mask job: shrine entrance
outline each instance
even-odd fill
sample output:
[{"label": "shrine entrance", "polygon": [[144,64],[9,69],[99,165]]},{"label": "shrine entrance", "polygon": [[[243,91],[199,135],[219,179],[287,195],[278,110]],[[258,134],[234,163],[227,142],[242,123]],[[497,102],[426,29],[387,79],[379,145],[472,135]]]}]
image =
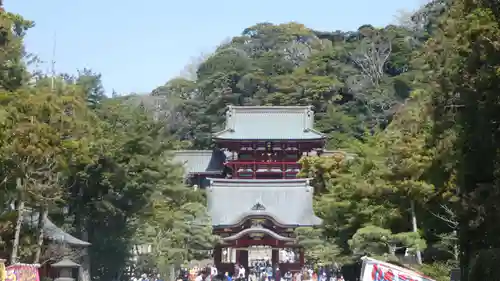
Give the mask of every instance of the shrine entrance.
[{"label": "shrine entrance", "polygon": [[221,251],[222,257],[219,263],[214,256],[214,262],[219,269],[225,272],[234,272],[234,266],[237,264],[244,266],[246,270],[252,268],[253,264],[261,258],[261,251],[257,250],[257,252],[254,247],[236,248],[229,247],[231,248],[222,248]]},{"label": "shrine entrance", "polygon": [[[214,252],[214,263],[220,271],[233,273],[235,265],[238,264],[244,266],[248,273],[250,269],[257,267],[258,268],[265,266],[278,266],[282,272],[293,271],[291,272],[296,272],[300,270],[304,264],[303,250],[298,247],[288,248],[284,245],[278,248],[267,245],[249,245],[245,247],[228,247],[221,248],[217,247]],[[218,253],[220,253],[220,261],[218,258]]]},{"label": "shrine entrance", "polygon": [[259,263],[266,262],[271,262],[272,258],[272,248],[271,246],[259,245],[254,245],[256,246],[252,246],[248,247],[248,259],[249,263],[248,266],[250,267],[254,266]]}]

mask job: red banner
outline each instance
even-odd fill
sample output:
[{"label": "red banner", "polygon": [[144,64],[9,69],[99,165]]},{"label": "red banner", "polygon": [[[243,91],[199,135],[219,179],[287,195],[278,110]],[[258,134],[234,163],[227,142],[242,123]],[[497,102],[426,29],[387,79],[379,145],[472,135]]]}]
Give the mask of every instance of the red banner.
[{"label": "red banner", "polygon": [[22,264],[15,264],[17,265],[12,265],[7,267],[6,270],[6,276],[5,281],[40,281],[38,269],[38,265]]},{"label": "red banner", "polygon": [[392,264],[366,257],[362,258],[363,262],[363,268],[361,276],[361,281],[434,281],[434,280],[415,271]]}]

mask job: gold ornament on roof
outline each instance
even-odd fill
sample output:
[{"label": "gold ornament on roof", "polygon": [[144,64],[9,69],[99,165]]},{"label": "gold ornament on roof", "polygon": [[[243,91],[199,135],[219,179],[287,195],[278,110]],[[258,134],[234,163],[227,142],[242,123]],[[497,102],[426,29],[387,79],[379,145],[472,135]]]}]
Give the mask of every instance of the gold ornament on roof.
[{"label": "gold ornament on roof", "polygon": [[262,219],[252,219],[251,222],[251,228],[261,228],[263,227],[263,223],[266,221]]},{"label": "gold ornament on roof", "polygon": [[251,233],[249,236],[254,239],[257,240],[261,240],[264,235],[263,233]]}]

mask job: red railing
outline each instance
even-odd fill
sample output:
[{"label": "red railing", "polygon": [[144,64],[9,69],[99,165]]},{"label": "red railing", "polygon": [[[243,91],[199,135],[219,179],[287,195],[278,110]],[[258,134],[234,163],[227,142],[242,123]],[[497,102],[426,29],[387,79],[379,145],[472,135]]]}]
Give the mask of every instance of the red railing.
[{"label": "red railing", "polygon": [[270,162],[263,160],[260,161],[256,160],[251,161],[228,161],[225,165],[233,170],[233,177],[238,178],[255,178],[259,175],[279,175],[283,178],[294,178],[300,169],[300,164],[296,162],[284,161],[278,161]]}]

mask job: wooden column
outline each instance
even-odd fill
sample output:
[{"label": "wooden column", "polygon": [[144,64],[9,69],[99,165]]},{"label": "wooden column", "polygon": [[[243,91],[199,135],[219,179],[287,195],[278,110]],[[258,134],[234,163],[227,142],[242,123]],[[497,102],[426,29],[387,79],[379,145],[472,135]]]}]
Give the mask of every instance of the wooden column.
[{"label": "wooden column", "polygon": [[273,248],[272,251],[272,259],[271,257],[272,266],[273,266],[279,263],[279,249],[275,248]]},{"label": "wooden column", "polygon": [[240,254],[241,250],[237,249],[236,250],[236,259],[235,259],[237,264],[240,264]]},{"label": "wooden column", "polygon": [[249,271],[248,270],[249,257],[248,250],[241,250],[239,257],[240,257],[240,264],[246,269],[246,273],[247,275]]},{"label": "wooden column", "polygon": [[303,267],[305,263],[304,249],[302,248],[300,248],[300,252],[299,261],[301,267]]},{"label": "wooden column", "polygon": [[222,247],[220,246],[216,246],[213,251],[213,258],[215,266],[217,267],[221,264],[222,256]]}]

